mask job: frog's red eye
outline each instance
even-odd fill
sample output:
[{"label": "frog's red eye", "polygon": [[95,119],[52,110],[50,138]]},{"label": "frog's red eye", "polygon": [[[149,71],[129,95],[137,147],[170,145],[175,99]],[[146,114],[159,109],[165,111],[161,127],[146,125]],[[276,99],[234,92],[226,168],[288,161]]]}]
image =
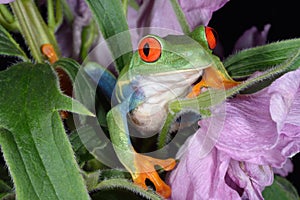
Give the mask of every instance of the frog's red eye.
[{"label": "frog's red eye", "polygon": [[208,45],[210,49],[214,49],[216,47],[217,43],[217,35],[216,31],[212,28],[208,27],[205,27],[205,31],[206,37],[208,44]]},{"label": "frog's red eye", "polygon": [[142,39],[139,44],[138,47],[138,51],[140,56],[143,61],[148,62],[154,62],[158,60],[160,58],[161,54],[161,45],[159,41],[156,38],[152,37],[147,37],[143,39]]}]

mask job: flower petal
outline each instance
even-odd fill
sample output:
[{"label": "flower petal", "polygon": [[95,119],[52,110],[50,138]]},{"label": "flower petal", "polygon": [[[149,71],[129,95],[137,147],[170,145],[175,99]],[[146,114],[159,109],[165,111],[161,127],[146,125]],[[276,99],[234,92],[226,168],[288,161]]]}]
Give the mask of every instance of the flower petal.
[{"label": "flower petal", "polygon": [[146,0],[148,1],[143,1],[140,8],[138,12],[137,26],[138,28],[145,27],[156,27],[165,28],[178,31],[182,31],[179,23],[177,19],[171,4],[170,1],[162,0],[158,1],[150,0]]},{"label": "flower petal", "polygon": [[196,27],[200,25],[207,25],[209,22],[212,16],[213,12],[219,9],[225,5],[229,0],[212,0],[208,1],[202,0],[179,0],[179,3],[182,8],[183,12],[184,12],[191,29],[192,30]]},{"label": "flower petal", "polygon": [[263,31],[259,31],[256,27],[252,27],[248,30],[244,32],[242,36],[238,39],[234,47],[233,52],[239,51],[240,50],[257,46],[265,44],[267,40],[267,37],[269,30],[271,26],[270,24],[266,24],[264,27]]},{"label": "flower petal", "polygon": [[0,4],[7,4],[14,1],[16,0],[0,0]]},{"label": "flower petal", "polygon": [[246,161],[263,165],[270,165],[273,167],[281,168],[286,161],[287,158],[300,151],[300,143],[299,108],[300,100],[299,96],[300,82],[300,69],[286,74],[277,80],[267,88],[255,94],[247,96],[241,96],[231,99],[227,102],[227,113],[223,129],[216,146],[220,150],[224,151],[233,158],[237,160]]},{"label": "flower petal", "polygon": [[[272,96],[270,103],[270,111],[272,118],[277,124],[278,133],[283,129],[286,124],[291,124],[296,126],[300,126],[300,68],[299,70],[293,71],[286,74],[275,81],[271,86],[268,91]],[[298,134],[300,134],[300,130],[298,130]]]},{"label": "flower petal", "polygon": [[81,35],[83,27],[88,25],[89,24],[92,17],[92,14],[85,1],[81,0],[68,0],[68,4],[74,15],[73,25],[68,24],[66,21],[61,25],[56,33],[56,38],[57,36],[58,43],[61,49],[62,55],[65,57],[72,57],[77,60],[80,52],[80,48],[82,43],[81,39]]},{"label": "flower petal", "polygon": [[[226,104],[226,117],[224,125],[222,132],[219,137],[217,145],[220,149],[232,152],[232,153],[242,151],[246,152],[256,150],[268,149],[272,147],[276,143],[278,136],[276,129],[276,124],[272,120],[270,114],[268,113],[269,107],[269,103],[270,97],[266,95],[266,91],[261,91],[260,93],[249,96],[243,96],[241,95],[229,100]],[[202,127],[207,123],[204,119],[201,123]]]},{"label": "flower petal", "polygon": [[249,199],[253,200],[258,199],[263,199],[261,191],[267,186],[271,185],[273,181],[273,173],[272,169],[268,166],[262,166],[249,163],[237,162],[239,161],[232,160],[229,167],[228,172],[229,177],[241,188],[244,189],[243,196],[242,194],[243,199]]},{"label": "flower petal", "polygon": [[[136,22],[136,27],[140,28],[143,27],[157,27],[169,29],[181,32],[181,27],[178,21],[170,1],[164,0],[157,1],[151,0],[145,1],[139,1],[141,6],[138,12],[138,18]],[[230,0],[215,0],[211,1],[197,0],[179,0],[179,5],[181,6],[184,13],[192,31],[196,26],[203,25],[207,25],[211,18],[213,12],[221,8],[221,7]],[[129,24],[132,24],[131,20],[135,21],[134,17],[129,19]],[[132,9],[128,11],[133,12]]]},{"label": "flower petal", "polygon": [[170,174],[169,182],[172,188],[172,192],[171,199],[175,200],[188,199],[194,200],[201,199],[223,199],[225,195],[230,199],[240,199],[239,195],[236,191],[226,184],[225,179],[226,172],[229,164],[230,158],[226,155],[214,148],[210,153],[204,157],[198,155],[201,143],[200,145],[199,141],[194,134],[189,141],[187,150],[182,157],[176,169]]},{"label": "flower petal", "polygon": [[291,160],[289,159],[287,159],[282,168],[273,168],[274,173],[277,174],[278,174],[283,177],[286,177],[289,173],[293,172],[293,164]]}]

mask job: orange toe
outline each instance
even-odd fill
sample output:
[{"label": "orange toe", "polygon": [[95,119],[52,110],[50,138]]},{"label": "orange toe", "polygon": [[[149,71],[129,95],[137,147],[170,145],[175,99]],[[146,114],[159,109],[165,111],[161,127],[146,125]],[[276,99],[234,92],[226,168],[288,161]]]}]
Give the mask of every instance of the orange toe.
[{"label": "orange toe", "polygon": [[214,67],[210,67],[205,69],[204,70],[202,78],[202,79],[200,82],[193,86],[192,90],[187,96],[187,98],[192,98],[196,97],[201,93],[201,89],[205,87],[207,88],[222,89],[226,90],[236,86],[240,84],[240,82],[237,82],[232,79],[229,77],[227,77],[215,68]]},{"label": "orange toe", "polygon": [[133,179],[134,183],[140,186],[145,189],[147,189],[147,186],[145,182],[147,178],[149,180],[154,184],[157,193],[161,195],[161,196],[165,198],[169,198],[171,195],[171,189],[159,176],[159,175],[155,169],[156,164],[157,165],[161,166],[164,170],[168,171],[173,169],[175,167],[176,163],[175,159],[170,159],[162,160],[150,157],[136,153],[135,158],[135,166],[137,171],[133,174]]},{"label": "orange toe", "polygon": [[203,78],[201,81],[194,86],[193,86],[192,90],[187,96],[187,98],[192,98],[196,97],[201,93],[201,89],[204,87],[208,87],[207,86]]}]

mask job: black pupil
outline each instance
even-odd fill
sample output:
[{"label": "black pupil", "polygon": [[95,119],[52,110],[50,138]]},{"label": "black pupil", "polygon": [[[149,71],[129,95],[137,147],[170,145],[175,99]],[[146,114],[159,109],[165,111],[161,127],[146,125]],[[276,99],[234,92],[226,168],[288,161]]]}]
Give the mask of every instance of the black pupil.
[{"label": "black pupil", "polygon": [[147,57],[148,57],[150,50],[149,45],[150,44],[146,43],[143,48],[143,52],[146,56]]}]

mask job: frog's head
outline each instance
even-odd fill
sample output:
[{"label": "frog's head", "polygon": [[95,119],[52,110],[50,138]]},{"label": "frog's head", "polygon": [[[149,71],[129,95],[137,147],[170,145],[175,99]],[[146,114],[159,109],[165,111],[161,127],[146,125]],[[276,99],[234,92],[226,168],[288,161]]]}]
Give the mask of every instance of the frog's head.
[{"label": "frog's head", "polygon": [[192,71],[196,72],[208,67],[212,64],[212,56],[211,51],[216,45],[215,32],[210,27],[200,26],[189,35],[169,35],[163,38],[153,35],[148,35],[141,39],[138,46],[138,50],[134,53],[132,61],[129,67],[129,71],[131,71],[133,75],[141,74],[142,75],[156,75],[160,73],[184,73],[184,71]]},{"label": "frog's head", "polygon": [[134,54],[131,63],[126,71],[126,79],[130,82],[132,87],[135,92],[138,106],[131,112],[131,116],[136,125],[141,127],[142,131],[158,131],[160,124],[156,121],[163,121],[166,116],[166,103],[173,99],[185,97],[190,92],[192,84],[199,80],[205,68],[212,66],[213,60],[213,56],[211,50],[215,45],[216,41],[212,29],[202,26],[194,30],[189,36],[183,35],[169,35],[163,38],[153,35],[149,35],[142,38],[138,46],[138,50]]},{"label": "frog's head", "polygon": [[214,54],[212,54],[212,50],[216,45],[216,35],[213,29],[205,26],[200,26],[188,35],[169,35],[163,38],[153,35],[147,35],[140,40],[137,51],[133,55],[131,62],[126,71],[127,75],[127,79],[131,82],[137,79],[137,77],[156,77],[159,84],[166,82],[173,84],[174,81],[183,83],[186,87],[190,87],[202,74],[204,69],[212,66]]}]

